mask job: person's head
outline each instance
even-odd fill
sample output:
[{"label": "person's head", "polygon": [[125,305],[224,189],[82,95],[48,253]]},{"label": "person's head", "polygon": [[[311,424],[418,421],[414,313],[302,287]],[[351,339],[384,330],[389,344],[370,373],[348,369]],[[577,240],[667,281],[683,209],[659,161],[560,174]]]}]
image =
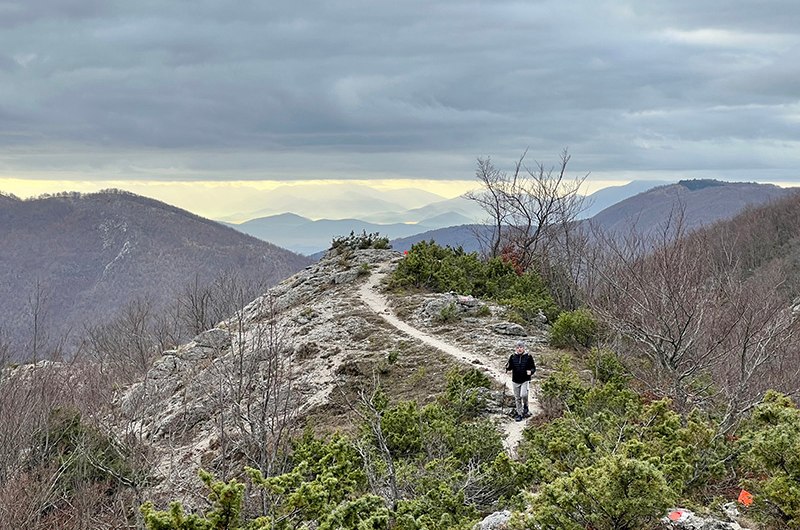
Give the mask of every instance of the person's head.
[{"label": "person's head", "polygon": [[526,344],[522,341],[518,341],[516,344],[515,349],[516,353],[520,354],[524,353],[526,349]]}]

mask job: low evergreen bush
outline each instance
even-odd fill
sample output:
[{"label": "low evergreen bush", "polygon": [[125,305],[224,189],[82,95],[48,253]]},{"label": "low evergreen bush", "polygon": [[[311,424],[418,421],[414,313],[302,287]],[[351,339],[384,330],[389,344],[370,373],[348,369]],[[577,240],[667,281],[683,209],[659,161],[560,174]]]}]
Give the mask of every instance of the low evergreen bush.
[{"label": "low evergreen bush", "polygon": [[379,232],[371,233],[367,233],[364,229],[359,235],[352,230],[348,236],[333,237],[331,248],[338,254],[344,253],[348,251],[370,249],[387,249],[391,248],[388,237],[381,236]]},{"label": "low evergreen bush", "polygon": [[423,241],[414,245],[399,264],[391,279],[391,285],[396,288],[416,288],[425,289],[435,292],[454,292],[465,295],[470,295],[496,301],[528,321],[533,320],[541,310],[551,320],[557,317],[559,310],[541,277],[533,271],[519,273],[512,264],[495,258],[485,261],[481,260],[476,253],[467,253],[461,248],[442,247],[431,241]]},{"label": "low evergreen bush", "polygon": [[589,310],[585,309],[578,309],[573,311],[566,311],[560,314],[552,326],[550,336],[550,345],[557,347],[577,347],[590,348],[595,341],[598,330],[598,324],[596,320]]}]

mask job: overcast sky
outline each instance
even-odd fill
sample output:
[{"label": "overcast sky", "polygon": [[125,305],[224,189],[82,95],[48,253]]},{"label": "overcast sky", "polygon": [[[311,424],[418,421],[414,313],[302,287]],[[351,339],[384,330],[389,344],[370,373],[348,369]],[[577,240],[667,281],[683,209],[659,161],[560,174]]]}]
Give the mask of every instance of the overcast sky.
[{"label": "overcast sky", "polygon": [[528,146],[531,159],[555,162],[560,149],[570,147],[573,171],[602,179],[717,177],[731,180],[800,181],[800,1],[740,1],[733,0],[472,2],[463,0],[381,1],[61,0],[0,1],[0,179],[79,181],[293,180],[334,178],[470,180],[477,157],[490,155],[505,168]]}]

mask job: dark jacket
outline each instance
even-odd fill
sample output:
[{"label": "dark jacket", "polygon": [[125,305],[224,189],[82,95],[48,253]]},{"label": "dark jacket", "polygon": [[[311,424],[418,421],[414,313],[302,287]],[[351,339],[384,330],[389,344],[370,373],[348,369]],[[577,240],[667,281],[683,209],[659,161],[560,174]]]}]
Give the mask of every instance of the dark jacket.
[{"label": "dark jacket", "polygon": [[[506,365],[506,371],[512,371],[512,381],[515,383],[520,384],[530,380],[532,375],[536,370],[536,366],[533,357],[527,352],[522,354],[512,353]],[[531,375],[526,374],[529,369],[531,371]]]}]

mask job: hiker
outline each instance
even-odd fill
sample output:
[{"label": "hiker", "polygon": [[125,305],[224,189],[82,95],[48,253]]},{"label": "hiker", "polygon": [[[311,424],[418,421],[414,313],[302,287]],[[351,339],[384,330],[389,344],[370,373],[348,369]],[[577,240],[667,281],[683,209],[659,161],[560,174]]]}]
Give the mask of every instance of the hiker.
[{"label": "hiker", "polygon": [[532,356],[526,352],[526,344],[522,341],[518,341],[516,345],[515,352],[510,356],[506,366],[506,371],[512,371],[512,384],[515,401],[516,421],[522,421],[523,418],[530,416],[528,405],[529,383],[536,370],[536,366]]}]

